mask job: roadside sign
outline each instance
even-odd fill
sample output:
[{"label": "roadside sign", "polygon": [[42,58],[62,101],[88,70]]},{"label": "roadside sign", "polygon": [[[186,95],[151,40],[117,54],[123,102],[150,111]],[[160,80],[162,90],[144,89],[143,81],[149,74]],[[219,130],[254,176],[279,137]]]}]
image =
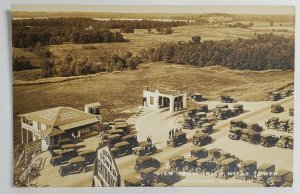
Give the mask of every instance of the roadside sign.
[{"label": "roadside sign", "polygon": [[97,153],[96,161],[93,178],[93,186],[96,187],[117,187],[121,186],[121,181],[119,171],[118,169],[115,161],[109,147],[106,145],[97,149],[96,155]]}]

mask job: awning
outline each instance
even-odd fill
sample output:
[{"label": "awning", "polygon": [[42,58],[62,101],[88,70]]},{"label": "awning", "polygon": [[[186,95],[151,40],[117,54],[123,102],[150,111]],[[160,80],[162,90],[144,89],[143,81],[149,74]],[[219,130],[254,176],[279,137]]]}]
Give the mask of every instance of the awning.
[{"label": "awning", "polygon": [[63,131],[70,129],[71,129],[87,125],[92,124],[99,122],[99,119],[95,118],[89,118],[91,119],[81,120],[83,121],[74,122],[69,124],[58,126],[60,130],[61,129]]},{"label": "awning", "polygon": [[48,128],[44,130],[43,131],[44,137],[51,137],[59,135],[64,133],[65,132],[61,130],[56,128]]}]

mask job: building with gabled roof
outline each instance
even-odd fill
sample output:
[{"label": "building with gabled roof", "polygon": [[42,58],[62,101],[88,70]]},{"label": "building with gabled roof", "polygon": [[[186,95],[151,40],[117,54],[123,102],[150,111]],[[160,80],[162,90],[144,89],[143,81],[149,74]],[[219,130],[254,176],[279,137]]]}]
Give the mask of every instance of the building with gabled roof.
[{"label": "building with gabled roof", "polygon": [[[56,107],[48,109],[29,113],[18,115],[21,119],[21,123],[22,143],[23,144],[25,138],[27,143],[31,141],[35,141],[41,139],[42,143],[42,150],[46,150],[51,144],[56,144],[59,139],[66,138],[71,138],[80,137],[81,132],[86,132],[90,126],[100,122],[99,118],[92,114],[88,113],[69,107]],[[26,135],[25,135],[24,131],[25,129]]]}]

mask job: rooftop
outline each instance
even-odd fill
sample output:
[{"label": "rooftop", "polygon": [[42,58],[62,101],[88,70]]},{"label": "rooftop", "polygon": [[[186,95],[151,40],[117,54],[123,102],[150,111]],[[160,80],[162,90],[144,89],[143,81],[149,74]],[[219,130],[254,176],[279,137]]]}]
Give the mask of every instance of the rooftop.
[{"label": "rooftop", "polygon": [[169,95],[174,96],[180,95],[184,93],[186,93],[179,90],[172,89],[160,88],[153,89],[153,88],[146,87],[144,90],[145,91],[153,92],[153,93],[157,92],[157,93]]}]

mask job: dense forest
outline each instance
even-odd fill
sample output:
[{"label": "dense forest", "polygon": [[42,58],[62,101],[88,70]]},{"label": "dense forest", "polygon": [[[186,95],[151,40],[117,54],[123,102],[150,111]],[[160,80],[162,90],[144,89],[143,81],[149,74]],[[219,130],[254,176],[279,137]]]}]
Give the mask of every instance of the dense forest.
[{"label": "dense forest", "polygon": [[139,20],[114,20],[100,21],[89,18],[50,18],[48,19],[36,19],[14,20],[12,22],[13,30],[12,34],[13,40],[13,47],[20,48],[33,48],[38,42],[44,45],[59,44],[66,42],[81,43],[79,44],[92,43],[115,42],[120,42],[124,41],[123,35],[117,31],[113,32],[108,29],[121,29],[122,32],[129,33],[133,33],[135,29],[142,29],[163,28],[167,29],[178,26],[186,25],[186,22],[178,21],[171,21],[167,22],[163,21]]},{"label": "dense forest", "polygon": [[256,35],[254,38],[248,39],[227,40],[219,41],[205,41],[201,42],[201,36],[194,36],[190,42],[177,42],[163,43],[156,48],[151,48],[142,52],[142,59],[149,61],[164,61],[168,63],[187,64],[191,64],[200,67],[219,65],[228,67],[234,69],[264,70],[269,69],[294,70],[294,37],[287,38],[270,34],[264,34],[260,35]]}]

